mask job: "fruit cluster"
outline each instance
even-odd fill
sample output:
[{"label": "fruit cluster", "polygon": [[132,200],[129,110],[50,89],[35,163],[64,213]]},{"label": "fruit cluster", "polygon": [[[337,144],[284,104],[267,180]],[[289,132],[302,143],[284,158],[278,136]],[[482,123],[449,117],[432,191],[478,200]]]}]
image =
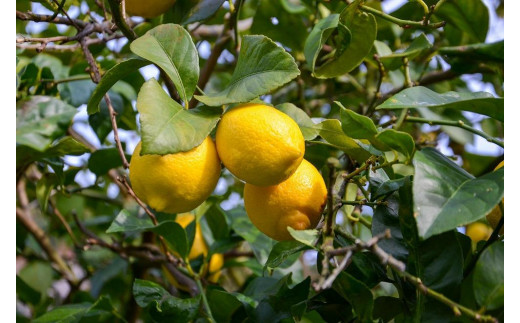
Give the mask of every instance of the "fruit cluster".
[{"label": "fruit cluster", "polygon": [[288,240],[292,238],[286,227],[301,230],[315,227],[318,223],[326,201],[327,191],[322,177],[316,168],[303,158],[305,151],[305,144],[303,136],[296,122],[285,114],[270,106],[250,103],[231,107],[223,116],[217,128],[215,145],[209,136],[198,146],[189,151],[166,155],[140,155],[141,143],[136,148],[131,159],[130,170],[130,180],[136,195],[157,211],[169,213],[189,212],[206,200],[215,188],[221,171],[221,162],[234,175],[245,182],[244,201],[246,211],[252,223],[263,233],[276,240]]}]

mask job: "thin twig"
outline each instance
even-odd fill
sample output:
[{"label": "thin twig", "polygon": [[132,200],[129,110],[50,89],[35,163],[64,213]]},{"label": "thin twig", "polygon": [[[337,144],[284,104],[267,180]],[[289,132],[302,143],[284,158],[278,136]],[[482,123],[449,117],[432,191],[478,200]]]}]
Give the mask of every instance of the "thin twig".
[{"label": "thin twig", "polygon": [[405,20],[394,17],[383,12],[365,5],[360,5],[359,8],[360,10],[371,13],[376,16],[383,19],[398,25],[403,28],[409,28],[413,27],[422,28],[437,29],[445,26],[446,22],[445,21],[424,25],[423,21],[419,21]]},{"label": "thin twig", "polygon": [[376,105],[375,104],[377,101],[381,96],[380,89],[381,89],[382,81],[385,75],[384,65],[383,64],[379,58],[378,54],[374,54],[374,58],[378,64],[379,76],[379,77],[376,89],[373,97],[367,109],[366,114],[368,116],[372,116],[375,110]]}]

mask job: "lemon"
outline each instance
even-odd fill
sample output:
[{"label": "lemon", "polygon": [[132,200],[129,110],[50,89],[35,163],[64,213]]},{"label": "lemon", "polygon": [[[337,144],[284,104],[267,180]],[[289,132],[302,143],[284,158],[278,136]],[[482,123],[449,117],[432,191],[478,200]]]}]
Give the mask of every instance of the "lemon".
[{"label": "lemon", "polygon": [[466,226],[466,235],[470,237],[472,241],[477,242],[478,242],[482,240],[487,240],[490,236],[492,232],[492,229],[487,225],[483,223],[479,222],[475,222]]},{"label": "lemon", "polygon": [[244,190],[244,202],[246,211],[252,223],[262,232],[268,236],[276,240],[291,240],[292,238],[287,229],[288,226],[297,230],[302,230],[316,227],[321,217],[321,214],[326,202],[327,194],[327,190],[323,178],[315,167],[304,159],[296,171],[296,172],[285,181],[279,184],[272,186],[257,186],[246,183]]},{"label": "lemon", "polygon": [[152,18],[164,13],[173,6],[176,0],[125,0],[125,8],[126,12],[130,15],[136,16],[140,16],[146,18]]},{"label": "lemon", "polygon": [[[208,248],[203,237],[201,228],[199,222],[196,225],[194,240],[188,258],[190,261],[202,255],[205,257],[208,253]],[[220,276],[222,267],[224,263],[224,258],[222,254],[213,254],[209,262],[208,267],[203,275],[208,275],[207,280],[216,284]],[[189,213],[177,214],[176,222],[180,224],[185,229],[195,218],[195,216]],[[165,272],[170,282],[176,287],[185,290],[185,287],[179,285],[175,278],[166,269]]]},{"label": "lemon", "polygon": [[141,143],[138,144],[132,156],[129,172],[130,179],[133,189],[138,197],[151,207],[157,211],[169,213],[178,213],[192,210],[208,198],[216,186],[221,171],[221,167],[215,146],[211,138],[207,137],[202,144],[189,151],[165,155],[140,155]]},{"label": "lemon", "polygon": [[[494,230],[498,225],[502,217],[502,211],[500,207],[500,205],[496,205],[486,216],[487,219],[491,226],[492,226]],[[494,169],[496,170],[502,168],[504,165],[504,161],[503,161]],[[505,223],[504,221],[504,225],[501,229],[499,233],[500,235],[504,235],[504,229]],[[504,203],[504,197],[501,202]]]},{"label": "lemon", "polygon": [[247,183],[262,186],[275,185],[285,180],[295,172],[303,159],[305,148],[304,138],[296,122],[287,115],[270,106],[259,104],[243,104],[232,108],[224,114],[218,126],[216,134],[216,144],[219,155],[225,167],[234,175]]}]

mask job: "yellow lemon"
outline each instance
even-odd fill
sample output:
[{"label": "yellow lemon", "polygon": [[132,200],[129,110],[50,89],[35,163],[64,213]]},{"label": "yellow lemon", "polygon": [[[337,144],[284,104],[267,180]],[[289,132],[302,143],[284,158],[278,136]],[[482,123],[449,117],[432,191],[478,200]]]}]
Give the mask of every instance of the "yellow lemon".
[{"label": "yellow lemon", "polygon": [[192,210],[208,198],[216,186],[221,171],[221,167],[215,146],[211,138],[207,137],[202,144],[189,151],[165,155],[140,155],[141,143],[138,144],[132,156],[129,172],[130,179],[133,189],[138,197],[151,207],[157,211],[169,213],[178,213]]},{"label": "yellow lemon", "polygon": [[[488,221],[493,228],[493,229],[497,227],[502,217],[502,211],[500,207],[500,205],[496,205],[492,210],[492,211],[487,214],[486,217]],[[503,161],[494,169],[496,170],[502,168],[504,165],[504,161]],[[499,235],[504,235],[504,229],[505,223],[504,221],[504,225],[500,231]],[[504,203],[504,197],[501,202]]]},{"label": "yellow lemon", "polygon": [[303,136],[296,122],[287,115],[272,107],[261,104],[243,104],[232,108],[224,114],[218,126],[216,134],[216,144],[219,155],[225,167],[234,175],[247,183],[262,186],[275,185],[285,180],[294,173],[302,161],[305,150],[305,144]]},{"label": "yellow lemon", "polygon": [[285,181],[277,185],[264,187],[246,183],[244,190],[244,202],[246,211],[253,224],[262,232],[268,236],[276,240],[291,240],[292,236],[288,232],[287,227],[289,226],[297,230],[302,230],[316,227],[321,217],[321,214],[326,202],[327,194],[327,190],[323,178],[315,167],[304,159],[296,171],[296,172]]},{"label": "yellow lemon", "polygon": [[[192,260],[202,255],[207,257],[208,249],[203,237],[201,228],[199,222],[196,225],[194,241],[187,259]],[[207,280],[216,284],[220,276],[222,267],[224,263],[224,258],[222,254],[213,254],[209,262],[208,267],[203,275],[208,275]],[[180,224],[185,229],[195,218],[195,216],[189,213],[177,214],[176,222]],[[166,270],[165,271],[170,282],[176,287],[185,290],[183,286],[179,285],[175,278]]]},{"label": "yellow lemon", "polygon": [[466,235],[470,237],[472,241],[477,242],[481,241],[482,240],[487,240],[490,236],[492,232],[492,228],[487,225],[483,223],[479,222],[475,222],[466,226]]},{"label": "yellow lemon", "polygon": [[164,13],[173,6],[176,0],[125,0],[125,8],[126,12],[130,15],[136,16],[140,16],[146,18],[152,18]]}]

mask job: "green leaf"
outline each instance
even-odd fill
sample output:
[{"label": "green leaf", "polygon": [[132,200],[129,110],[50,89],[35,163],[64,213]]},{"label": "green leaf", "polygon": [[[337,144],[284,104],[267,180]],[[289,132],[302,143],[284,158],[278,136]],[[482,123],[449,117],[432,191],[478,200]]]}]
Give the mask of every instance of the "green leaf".
[{"label": "green leaf", "polygon": [[189,33],[181,26],[173,24],[162,24],[150,30],[143,35],[131,43],[130,48],[135,54],[144,58],[156,64],[168,75],[173,82],[186,107],[194,92],[197,84],[199,73],[199,62],[198,53]]},{"label": "green leaf", "polygon": [[172,221],[165,221],[150,230],[160,235],[165,239],[166,243],[170,249],[177,252],[183,259],[188,256],[190,249],[189,244],[188,237],[186,232],[181,225],[176,222]]},{"label": "green leaf", "polygon": [[175,297],[170,294],[161,286],[153,282],[144,280],[136,279],[133,286],[133,292],[134,298],[137,304],[142,307],[148,307],[150,314],[154,319],[155,321],[164,322],[187,322],[193,320],[196,316],[200,307],[200,297],[183,299]]},{"label": "green leaf", "polygon": [[[415,144],[414,140],[411,135],[405,132],[397,131],[393,129],[386,129],[379,133],[375,137],[375,141],[371,141],[378,149],[383,150],[394,150],[401,153],[406,156],[408,160],[411,158],[415,149]],[[381,142],[384,146],[376,145],[376,141],[379,145]],[[381,149],[385,146],[389,148],[390,149]]]},{"label": "green leaf", "polygon": [[216,322],[231,322],[235,312],[243,306],[242,302],[238,300],[236,296],[224,291],[213,289],[208,289],[207,294],[208,302],[211,309],[212,314]]},{"label": "green leaf", "polygon": [[473,282],[475,297],[479,305],[484,307],[488,310],[494,310],[504,306],[504,241],[497,241],[489,246],[481,255],[475,267]]},{"label": "green leaf", "polygon": [[16,117],[16,141],[17,145],[24,145],[41,152],[45,151],[49,147],[53,140],[63,135],[66,131],[76,113],[76,109],[68,104],[55,98],[43,96],[32,96],[30,100],[22,101],[17,104]]},{"label": "green leaf", "polygon": [[142,136],[142,154],[158,154],[160,155],[171,154],[184,151],[188,151],[201,144],[213,129],[220,118],[221,110],[217,108],[209,108],[207,107],[187,110],[169,97],[156,80],[152,78],[143,85],[139,93],[137,100],[137,108],[140,113],[140,117]]},{"label": "green leaf", "polygon": [[99,111],[99,105],[104,96],[113,85],[120,80],[133,73],[140,68],[146,66],[150,64],[150,62],[145,60],[139,59],[129,59],[116,65],[110,69],[104,74],[99,83],[92,94],[87,106],[87,110],[88,114],[93,114]]},{"label": "green leaf", "polygon": [[358,316],[358,320],[364,322],[372,321],[373,298],[372,293],[366,285],[349,274],[345,272],[341,272],[334,282],[332,287],[337,293],[350,302],[355,312]]},{"label": "green leaf", "polygon": [[308,230],[296,230],[288,226],[287,229],[288,231],[294,239],[312,248],[315,248],[315,242],[317,241],[318,237],[318,230],[314,229]]},{"label": "green leaf", "polygon": [[414,184],[413,188],[415,209],[417,214],[416,218],[419,234],[423,238],[427,238],[433,235],[448,231],[483,218],[488,213],[498,204],[502,197],[504,191],[503,184],[504,170],[500,169],[476,179],[457,165],[435,150],[430,148],[426,148],[416,154],[414,159],[415,171]]},{"label": "green leaf", "polygon": [[500,62],[504,62],[504,40],[503,40],[492,43],[482,43],[459,46],[447,47],[442,47],[438,49],[439,53],[446,56],[451,57],[474,60],[484,60]]},{"label": "green leaf", "polygon": [[319,134],[326,142],[348,154],[351,157],[359,161],[364,161],[368,159],[371,154],[361,147],[359,142],[353,139],[348,136],[343,132],[341,124],[339,120],[335,119],[327,119],[316,125],[316,129],[318,130]]},{"label": "green leaf", "polygon": [[226,239],[229,235],[229,230],[225,214],[221,207],[215,203],[210,206],[210,208],[205,212],[204,217],[207,221],[212,233],[215,240]]},{"label": "green leaf", "polygon": [[317,58],[320,51],[327,40],[333,32],[337,27],[339,22],[339,14],[332,14],[322,19],[317,23],[315,25],[306,40],[304,48],[304,52],[307,64],[312,72],[314,71]]},{"label": "green leaf", "polygon": [[57,307],[53,309],[32,321],[36,323],[52,323],[79,322],[81,318],[85,315],[92,304],[90,303],[81,303],[79,304],[72,304],[64,305]]},{"label": "green leaf", "polygon": [[275,268],[279,266],[290,256],[301,251],[309,249],[307,246],[298,241],[283,241],[276,243],[272,249],[266,262],[264,268]]},{"label": "green leaf", "polygon": [[375,319],[381,319],[385,322],[389,322],[393,319],[398,315],[403,312],[404,308],[403,302],[398,298],[393,297],[389,296],[380,296],[374,300],[373,317]]},{"label": "green leaf", "polygon": [[314,123],[308,115],[301,109],[291,103],[285,103],[274,106],[279,110],[290,116],[298,125],[303,135],[305,140],[312,140],[317,137],[318,131],[315,127]]},{"label": "green leaf", "polygon": [[347,7],[341,14],[339,21],[349,30],[352,37],[346,48],[336,48],[336,52],[334,56],[321,65],[315,68],[313,75],[318,78],[329,78],[339,76],[349,72],[361,64],[364,59],[371,51],[377,32],[377,26],[375,18],[372,14],[359,11],[357,7],[360,2],[355,2]]},{"label": "green leaf", "polygon": [[374,137],[378,132],[376,127],[373,121],[368,117],[359,114],[349,109],[346,109],[340,102],[334,101],[340,108],[340,114],[343,132],[348,136],[354,139],[370,139]]},{"label": "green leaf", "polygon": [[140,307],[146,307],[152,303],[157,300],[161,300],[169,296],[171,296],[163,287],[156,283],[147,280],[135,279],[132,290],[133,292],[134,299]]},{"label": "green leaf", "polygon": [[400,109],[409,108],[413,109],[426,107],[431,109],[446,108],[469,111],[485,115],[496,119],[503,122],[504,120],[504,98],[495,98],[492,94],[485,92],[470,92],[466,93],[450,92],[439,94],[425,87],[417,86],[416,87],[408,88],[401,91],[387,100],[377,107],[378,110],[383,109]]},{"label": "green leaf", "polygon": [[[90,157],[88,161],[88,169],[98,176],[106,174],[112,169],[122,166],[122,161],[117,148],[108,148],[104,149],[99,149],[93,152]],[[126,155],[127,160],[129,160],[130,156]]]},{"label": "green leaf", "polygon": [[36,183],[36,196],[41,209],[44,214],[47,210],[48,200],[53,189],[58,183],[58,179],[56,175],[52,173],[48,173],[43,175],[41,179]]},{"label": "green leaf", "polygon": [[264,36],[258,35],[247,35],[243,37],[241,50],[238,59],[236,67],[230,82],[226,88],[219,93],[200,96],[194,96],[201,102],[210,106],[218,106],[233,103],[248,102],[262,95],[267,94],[287,83],[300,74],[300,72],[292,56],[286,52],[283,48],[279,47],[270,39]]},{"label": "green leaf", "polygon": [[424,33],[422,33],[411,42],[408,48],[401,52],[382,56],[380,58],[386,69],[390,70],[394,70],[398,68],[403,65],[403,58],[407,58],[411,60],[427,50],[431,49],[433,45],[429,41],[426,37]]},{"label": "green leaf", "polygon": [[88,79],[86,80],[76,80],[78,81],[59,83],[58,85],[58,89],[62,100],[76,107],[80,106],[87,103],[96,87],[96,84],[92,80]]},{"label": "green leaf", "polygon": [[21,277],[17,275],[16,278],[16,292],[17,296],[21,301],[35,305],[36,305],[40,302],[41,296],[40,292],[36,290],[26,283]]},{"label": "green leaf", "polygon": [[183,25],[191,24],[192,23],[205,20],[213,16],[226,0],[202,0],[196,2],[196,5],[191,8],[184,16],[181,23]]},{"label": "green leaf", "polygon": [[129,211],[125,210],[121,210],[109,227],[106,231],[106,233],[125,232],[131,232],[136,231],[147,230],[155,227],[152,221],[148,216],[140,218],[134,213],[130,213]]},{"label": "green leaf", "polygon": [[480,0],[459,0],[457,1],[446,1],[436,10],[435,15],[448,23],[444,29],[455,28],[468,35],[471,43],[484,42],[487,35],[489,23],[489,14],[486,5]]}]

